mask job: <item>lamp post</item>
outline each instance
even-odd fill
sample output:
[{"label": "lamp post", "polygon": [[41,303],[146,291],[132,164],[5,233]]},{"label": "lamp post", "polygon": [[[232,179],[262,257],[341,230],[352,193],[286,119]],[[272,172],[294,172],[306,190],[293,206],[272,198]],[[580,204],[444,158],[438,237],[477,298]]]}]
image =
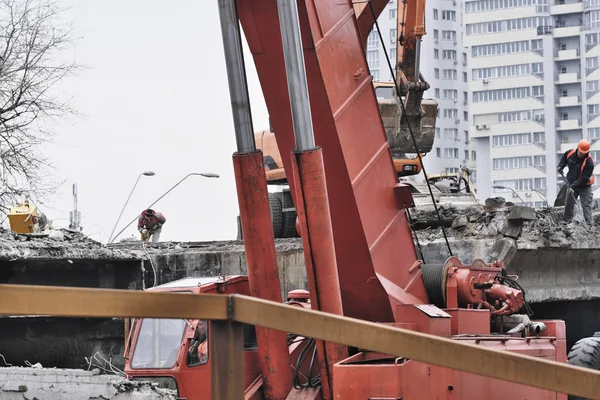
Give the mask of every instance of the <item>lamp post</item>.
[{"label": "lamp post", "polygon": [[534,191],[543,198],[546,203],[547,205],[548,203],[547,198],[543,193],[536,189],[531,189]]},{"label": "lamp post", "polygon": [[112,235],[113,235],[116,228],[128,203],[139,181],[142,176],[153,176],[156,174],[152,171],[147,171],[142,173],[138,176],[138,177],[124,205],[114,226],[108,239],[109,244],[110,243]]},{"label": "lamp post", "polygon": [[[201,176],[209,178],[219,178],[219,175],[215,173],[190,173],[184,177],[156,200],[146,208],[150,208],[154,205],[174,189],[186,179],[191,176]],[[112,243],[118,236],[134,222],[139,218],[137,216],[132,220],[107,243]]]},{"label": "lamp post", "polygon": [[512,191],[519,199],[522,203],[524,206],[525,204],[525,203],[521,197],[520,197],[516,191],[511,188],[505,186],[495,185],[494,184],[493,188],[498,189],[506,189]]}]

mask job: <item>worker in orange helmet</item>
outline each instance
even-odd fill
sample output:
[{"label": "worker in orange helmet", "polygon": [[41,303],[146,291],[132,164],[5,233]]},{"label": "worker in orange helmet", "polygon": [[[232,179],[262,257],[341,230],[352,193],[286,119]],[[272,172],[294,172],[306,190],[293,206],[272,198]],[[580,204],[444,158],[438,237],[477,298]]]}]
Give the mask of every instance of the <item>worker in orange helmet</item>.
[{"label": "worker in orange helmet", "polygon": [[588,225],[592,225],[592,209],[593,195],[592,186],[596,180],[593,175],[594,167],[594,160],[589,156],[590,146],[590,142],[584,139],[579,142],[577,149],[570,150],[564,153],[558,165],[557,172],[564,177],[563,170],[565,166],[568,166],[568,172],[566,178],[569,188],[567,192],[565,204],[564,217],[565,221],[569,222],[573,219],[573,214],[576,199],[580,196],[585,220]]}]

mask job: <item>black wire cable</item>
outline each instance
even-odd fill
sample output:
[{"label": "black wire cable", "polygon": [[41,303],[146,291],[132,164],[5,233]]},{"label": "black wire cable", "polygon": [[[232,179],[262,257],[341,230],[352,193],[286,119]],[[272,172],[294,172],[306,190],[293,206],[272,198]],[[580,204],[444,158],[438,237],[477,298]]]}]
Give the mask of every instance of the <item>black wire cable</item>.
[{"label": "black wire cable", "polygon": [[[405,109],[404,103],[401,98],[399,102],[401,106],[403,115],[402,116],[406,121],[416,152],[417,156],[421,165],[422,169],[437,217],[441,227],[442,231],[450,256],[453,256],[451,248],[445,229],[443,222],[432,191],[422,159],[412,128]],[[383,47],[383,49],[390,72],[393,79],[397,94],[400,98],[400,92],[398,84],[396,80],[395,72],[390,60],[377,20],[372,4],[368,3],[377,30],[380,41]]]}]

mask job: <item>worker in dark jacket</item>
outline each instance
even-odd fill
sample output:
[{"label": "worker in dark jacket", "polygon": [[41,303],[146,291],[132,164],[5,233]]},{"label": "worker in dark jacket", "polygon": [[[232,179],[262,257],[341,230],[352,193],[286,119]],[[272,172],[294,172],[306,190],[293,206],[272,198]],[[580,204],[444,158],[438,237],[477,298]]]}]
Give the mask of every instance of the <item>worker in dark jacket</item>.
[{"label": "worker in dark jacket", "polygon": [[589,156],[590,144],[586,139],[579,141],[577,149],[570,150],[564,153],[558,165],[558,173],[564,176],[562,172],[565,166],[568,166],[567,181],[569,185],[566,196],[564,216],[565,221],[569,222],[573,219],[575,201],[580,196],[585,220],[588,225],[592,225],[592,207],[593,195],[592,186],[595,180],[593,175],[594,167],[594,160]]},{"label": "worker in dark jacket", "polygon": [[138,230],[141,234],[142,241],[149,241],[151,236],[153,242],[158,242],[160,237],[162,226],[166,221],[166,219],[162,213],[155,211],[151,209],[148,209],[142,212],[138,220]]}]

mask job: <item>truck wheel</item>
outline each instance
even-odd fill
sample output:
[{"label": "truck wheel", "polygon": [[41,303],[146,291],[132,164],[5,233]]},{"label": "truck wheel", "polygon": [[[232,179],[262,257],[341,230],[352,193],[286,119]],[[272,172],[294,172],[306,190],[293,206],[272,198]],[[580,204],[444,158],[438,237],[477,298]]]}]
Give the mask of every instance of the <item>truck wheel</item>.
[{"label": "truck wheel", "polygon": [[[297,237],[296,226],[296,221],[297,215],[295,211],[291,211],[287,212],[283,212],[283,225],[282,238],[288,238]],[[290,208],[294,208],[293,198],[290,191],[283,191],[282,194],[282,199],[283,209]]]},{"label": "truck wheel", "polygon": [[[596,370],[600,370],[600,337],[589,337],[578,340],[573,346],[568,354],[568,363],[577,366]],[[587,400],[586,398],[570,395],[568,397],[569,400]]]},{"label": "truck wheel", "polygon": [[275,239],[276,238],[281,238],[283,233],[283,212],[282,214],[283,202],[281,197],[281,193],[269,193],[269,199],[271,212],[272,224]]}]

